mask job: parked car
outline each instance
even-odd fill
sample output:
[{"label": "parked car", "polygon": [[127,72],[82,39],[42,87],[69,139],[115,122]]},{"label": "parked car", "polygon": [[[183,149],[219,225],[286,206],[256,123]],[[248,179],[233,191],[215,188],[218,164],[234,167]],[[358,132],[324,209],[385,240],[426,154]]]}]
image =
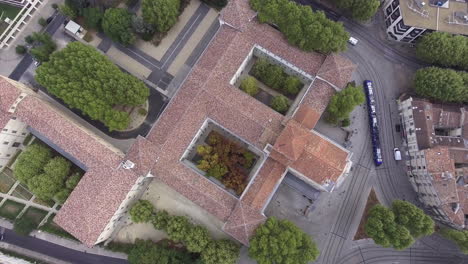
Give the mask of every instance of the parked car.
[{"label": "parked car", "polygon": [[40,62],[36,60],[34,60],[34,65],[37,67],[41,65],[41,62]]},{"label": "parked car", "polygon": [[48,24],[52,21],[54,17],[53,16],[49,16],[51,17],[47,18],[46,23]]},{"label": "parked car", "polygon": [[398,148],[394,148],[394,157],[396,161],[400,161],[402,159],[400,150]]},{"label": "parked car", "polygon": [[358,41],[359,40],[353,37],[350,37],[348,41],[348,42],[354,46],[357,45]]}]

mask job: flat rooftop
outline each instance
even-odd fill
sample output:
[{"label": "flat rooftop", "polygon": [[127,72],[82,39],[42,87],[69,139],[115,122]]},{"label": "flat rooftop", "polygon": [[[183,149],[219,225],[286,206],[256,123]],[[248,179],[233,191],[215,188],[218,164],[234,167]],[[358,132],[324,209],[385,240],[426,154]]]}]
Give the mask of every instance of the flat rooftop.
[{"label": "flat rooftop", "polygon": [[[401,13],[402,14],[405,25],[441,31],[456,34],[468,35],[468,3],[450,0],[399,0]],[[440,2],[441,6],[437,6],[437,2]]]}]

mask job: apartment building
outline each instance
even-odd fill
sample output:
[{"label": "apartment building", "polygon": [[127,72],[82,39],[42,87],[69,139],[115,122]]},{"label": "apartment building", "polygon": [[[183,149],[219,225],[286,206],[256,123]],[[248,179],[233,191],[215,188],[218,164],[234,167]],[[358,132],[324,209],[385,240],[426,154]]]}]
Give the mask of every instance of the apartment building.
[{"label": "apartment building", "polygon": [[468,223],[468,118],[467,108],[462,106],[434,104],[426,100],[409,97],[404,97],[399,100],[399,108],[405,142],[407,149],[408,160],[406,160],[407,172],[410,182],[417,193],[419,199],[433,215],[434,219],[456,228],[465,228]]},{"label": "apartment building", "polygon": [[411,43],[415,43],[419,38],[428,33],[435,31],[441,31],[455,34],[468,35],[468,3],[464,0],[386,0],[383,5],[384,17],[387,29],[386,31],[389,37],[394,40]]}]

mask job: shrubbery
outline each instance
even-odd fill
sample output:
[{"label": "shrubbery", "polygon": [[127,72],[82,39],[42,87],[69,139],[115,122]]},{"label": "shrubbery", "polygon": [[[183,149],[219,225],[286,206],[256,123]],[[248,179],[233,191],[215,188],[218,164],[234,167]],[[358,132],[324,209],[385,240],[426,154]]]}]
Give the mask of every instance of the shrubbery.
[{"label": "shrubbery", "polygon": [[275,24],[285,36],[289,43],[296,46],[305,51],[315,51],[325,53],[337,52],[344,51],[347,46],[347,42],[349,38],[349,34],[345,31],[342,23],[333,21],[327,18],[322,11],[315,12],[308,6],[304,6],[288,0],[250,0],[250,4],[253,10],[258,12],[258,20],[262,23],[266,23]]},{"label": "shrubbery", "polygon": [[152,204],[149,201],[145,200],[139,200],[131,209],[129,213],[133,222],[138,223],[144,222],[148,222],[152,219],[154,208]]},{"label": "shrubbery", "polygon": [[428,68],[419,69],[416,73],[414,79],[414,84],[415,90],[418,95],[445,102],[457,102],[464,103],[468,102],[468,72],[456,71],[449,69],[445,69],[434,67],[426,67]]},{"label": "shrubbery", "polygon": [[366,21],[370,19],[374,16],[378,9],[380,5],[380,0],[334,0],[337,7],[344,10],[349,11],[353,19],[360,21]]},{"label": "shrubbery", "polygon": [[40,17],[38,21],[38,24],[42,26],[43,27],[45,27],[47,24],[47,22],[45,18],[41,17]]},{"label": "shrubbery", "polygon": [[132,17],[131,13],[127,10],[122,8],[110,8],[105,11],[102,21],[102,28],[105,34],[113,40],[126,46],[133,44],[135,42],[136,38],[132,30]]},{"label": "shrubbery", "polygon": [[172,248],[165,244],[161,243],[156,244],[150,240],[143,240],[137,239],[134,246],[129,250],[128,257],[128,262],[131,264],[154,264],[158,263],[177,264],[192,263],[196,263],[197,260],[188,252],[184,250],[180,249],[176,249]]},{"label": "shrubbery", "polygon": [[180,0],[142,0],[142,16],[145,22],[154,26],[157,32],[164,33],[168,31],[177,21],[178,15],[179,17]]},{"label": "shrubbery", "polygon": [[254,259],[259,263],[266,263],[285,264],[289,263],[300,264],[306,264],[317,259],[319,251],[309,235],[304,232],[290,221],[286,220],[279,220],[273,217],[271,217],[263,224],[256,229],[254,235],[250,241],[249,256]]},{"label": "shrubbery", "polygon": [[103,18],[103,13],[99,8],[95,7],[89,7],[83,9],[83,15],[85,22],[85,26],[89,29],[100,29],[101,27],[101,22]]},{"label": "shrubbery", "polygon": [[[339,92],[333,95],[327,107],[327,113],[328,115],[326,120],[330,123],[335,124],[344,123],[343,126],[347,123],[349,124],[349,115],[353,110],[357,106],[365,102],[365,98],[362,86],[355,87],[349,83],[346,88]],[[344,120],[348,120],[347,122],[343,122]]]},{"label": "shrubbery", "polygon": [[253,76],[263,83],[271,88],[276,90],[286,95],[295,95],[299,92],[303,85],[303,84],[298,77],[289,75],[278,65],[270,63],[267,59],[263,58],[259,58],[254,64],[250,73]]},{"label": "shrubbery", "polygon": [[17,233],[21,235],[27,236],[28,235],[37,227],[37,224],[33,221],[30,219],[25,217],[21,217],[21,218],[16,220],[14,223],[13,230]]},{"label": "shrubbery", "polygon": [[259,91],[258,85],[256,79],[250,76],[247,77],[241,81],[240,88],[245,92],[251,96],[255,96]]},{"label": "shrubbery", "polygon": [[288,99],[284,96],[282,95],[281,95],[274,97],[271,101],[270,106],[276,111],[280,113],[285,114],[289,108],[289,103]]},{"label": "shrubbery", "polygon": [[40,33],[34,32],[31,37],[32,41],[31,43],[35,47],[31,48],[30,53],[36,60],[40,62],[44,62],[48,61],[51,54],[56,50],[57,46],[49,34],[45,33]]},{"label": "shrubbery", "polygon": [[[239,246],[231,241],[227,240],[214,240],[210,237],[207,229],[202,226],[193,224],[184,216],[172,216],[163,210],[156,212],[152,211],[149,220],[142,222],[151,222],[156,229],[165,231],[169,239],[175,242],[179,242],[183,244],[189,252],[199,254],[204,264],[234,264],[239,256]],[[134,248],[130,252],[128,259],[131,264],[154,263],[200,263],[192,258],[185,262],[175,262],[167,261],[169,255],[173,256],[174,252],[171,253],[166,251],[164,246],[158,245],[148,241],[137,241]],[[143,207],[140,205],[149,201],[140,201],[134,206]],[[148,219],[146,211],[149,207],[145,206],[145,215],[144,219]],[[177,257],[185,257],[190,256],[189,254],[184,254]],[[134,207],[131,210],[131,215],[133,220],[132,212]],[[124,250],[129,250],[126,245]],[[141,211],[140,208],[136,211]]]},{"label": "shrubbery", "polygon": [[17,45],[15,48],[16,53],[22,55],[26,53],[27,52],[27,48],[23,45]]},{"label": "shrubbery", "polygon": [[375,205],[370,211],[365,227],[366,234],[373,239],[375,243],[385,247],[392,247],[399,250],[405,249],[414,243],[414,239],[426,235],[431,235],[434,231],[434,222],[429,216],[425,215],[423,211],[412,204],[411,203],[399,200],[395,200],[390,209],[380,205]]},{"label": "shrubbery", "polygon": [[50,61],[41,65],[36,71],[36,79],[38,83],[46,88],[50,93],[64,101],[69,107],[78,109],[94,120],[98,120],[104,123],[110,130],[123,129],[127,128],[130,119],[128,113],[112,108],[117,105],[124,105],[135,106],[143,104],[149,96],[149,89],[144,83],[135,77],[128,74],[124,73],[105,56],[92,47],[78,42],[71,42],[63,49],[53,54]]},{"label": "shrubbery", "polygon": [[445,228],[441,229],[440,234],[446,238],[451,240],[455,242],[460,249],[464,254],[468,254],[468,230],[463,230],[461,231],[452,229]]}]

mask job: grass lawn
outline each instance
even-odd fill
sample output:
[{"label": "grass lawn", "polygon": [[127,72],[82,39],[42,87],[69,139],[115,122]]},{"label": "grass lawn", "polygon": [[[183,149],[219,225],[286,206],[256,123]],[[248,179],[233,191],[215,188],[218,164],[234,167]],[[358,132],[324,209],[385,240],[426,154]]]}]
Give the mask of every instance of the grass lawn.
[{"label": "grass lawn", "polygon": [[21,10],[21,8],[11,6],[6,4],[0,3],[0,15],[2,15],[3,13],[2,20],[4,20],[6,16],[12,20],[16,17],[16,16]]},{"label": "grass lawn", "polygon": [[54,216],[55,218],[55,214],[54,214],[50,216],[45,224],[38,229],[61,237],[66,238],[77,241],[77,239],[67,232],[61,228],[56,224],[53,221]]},{"label": "grass lawn", "polygon": [[366,235],[365,230],[365,224],[367,221],[370,209],[375,205],[380,204],[378,200],[374,190],[372,188],[371,191],[368,197],[368,198],[365,209],[363,214],[357,231],[355,235],[354,240],[358,240],[368,238],[370,238]]},{"label": "grass lawn", "polygon": [[15,179],[9,176],[8,175],[7,173],[3,172],[1,172],[0,175],[0,192],[5,193],[7,193],[16,181]]},{"label": "grass lawn", "polygon": [[25,217],[30,219],[35,223],[38,225],[40,225],[39,224],[47,214],[49,212],[33,207],[29,207],[25,213],[22,217],[23,218]]},{"label": "grass lawn", "polygon": [[29,201],[32,197],[33,196],[26,188],[21,185],[17,185],[17,186],[13,192],[12,191],[12,196]]},{"label": "grass lawn", "polygon": [[0,209],[0,216],[12,220],[14,220],[24,207],[26,205],[9,200],[7,200]]}]

